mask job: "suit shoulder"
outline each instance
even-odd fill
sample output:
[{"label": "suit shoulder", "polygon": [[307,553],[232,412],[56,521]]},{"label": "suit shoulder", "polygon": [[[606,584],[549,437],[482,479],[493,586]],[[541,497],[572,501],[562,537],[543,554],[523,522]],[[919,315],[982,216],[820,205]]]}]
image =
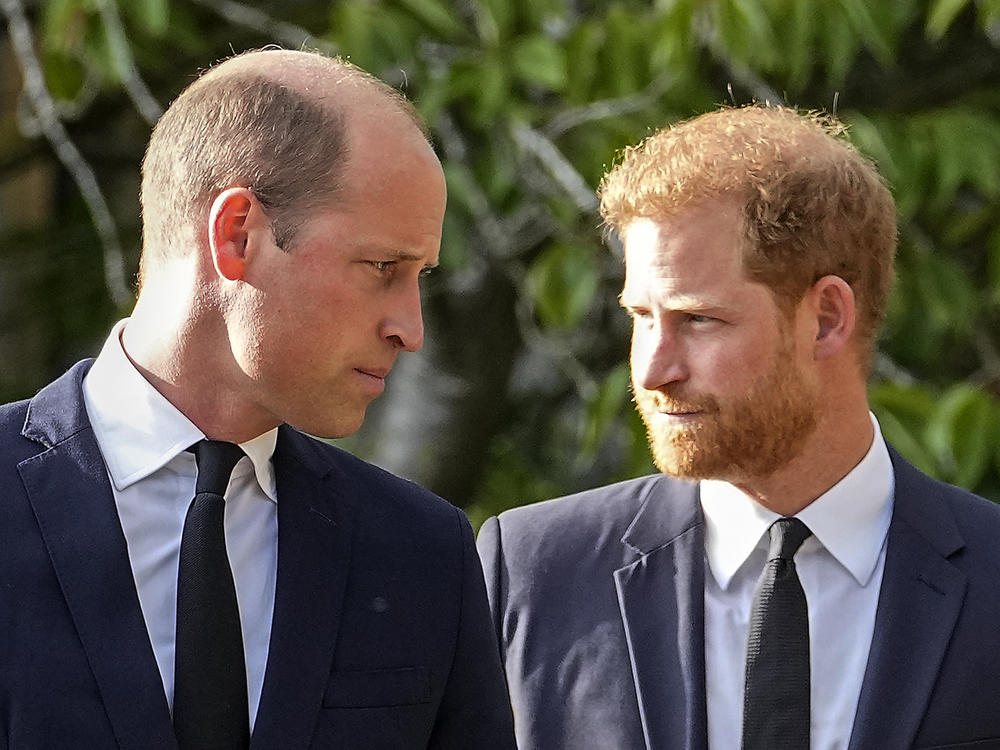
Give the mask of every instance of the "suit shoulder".
[{"label": "suit shoulder", "polygon": [[310,453],[310,460],[340,475],[342,481],[348,483],[354,495],[368,498],[366,505],[375,513],[396,516],[423,516],[453,522],[456,513],[462,513],[454,505],[411,480],[401,477],[329,443],[309,436],[285,426],[299,443],[298,448],[300,452],[304,450]]},{"label": "suit shoulder", "polygon": [[1000,505],[961,488],[926,475],[897,454],[892,453],[896,481],[894,521],[898,518],[908,524],[942,554],[948,556],[956,550],[965,548],[963,554],[992,560],[1000,567],[1000,547],[995,543],[1000,536]]},{"label": "suit shoulder", "polygon": [[535,526],[572,520],[577,523],[596,523],[601,524],[621,518],[632,519],[639,508],[654,490],[670,492],[674,484],[683,484],[660,474],[654,474],[583,491],[569,495],[507,510],[499,516],[505,524],[514,525]]},{"label": "suit shoulder", "polygon": [[625,481],[505,511],[497,518],[497,531],[502,537],[506,554],[513,558],[521,556],[574,554],[569,550],[579,547],[591,550],[608,546],[621,547],[620,541],[640,510],[655,493],[657,502],[671,503],[673,496],[690,492],[690,483],[655,474]]},{"label": "suit shoulder", "polygon": [[936,482],[941,495],[946,498],[953,511],[957,524],[967,539],[985,541],[989,549],[996,552],[996,556],[1000,559],[1000,547],[995,543],[1000,536],[1000,504],[953,485],[946,484],[937,480],[931,480]]},{"label": "suit shoulder", "polygon": [[0,405],[0,453],[10,458],[12,449],[16,452],[23,452],[28,456],[37,449],[37,445],[23,436],[23,432],[29,405],[29,399]]},{"label": "suit shoulder", "polygon": [[0,405],[0,437],[5,436],[13,431],[20,433],[24,423],[29,403],[29,399]]}]

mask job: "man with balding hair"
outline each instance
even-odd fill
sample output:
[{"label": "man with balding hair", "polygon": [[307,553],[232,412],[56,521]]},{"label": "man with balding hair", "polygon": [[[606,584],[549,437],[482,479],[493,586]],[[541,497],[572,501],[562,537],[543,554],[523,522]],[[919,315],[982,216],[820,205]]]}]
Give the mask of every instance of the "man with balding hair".
[{"label": "man with balding hair", "polygon": [[713,112],[661,131],[628,152],[601,184],[602,217],[623,238],[626,271],[621,303],[633,320],[631,363],[634,394],[660,474],[506,512],[486,522],[478,540],[512,700],[518,744],[524,748],[691,750],[885,750],[1000,747],[1000,506],[923,475],[886,444],[867,403],[866,380],[893,275],[895,214],[891,195],[873,166],[849,145],[834,120],[781,108],[755,106]]},{"label": "man with balding hair", "polygon": [[444,175],[413,108],[398,92],[350,64],[308,52],[273,50],[238,55],[207,72],[184,91],[157,123],[142,167],[143,248],[138,299],[132,316],[116,325],[97,360],[81,362],[30,400],[0,408],[0,748],[68,748],[154,750],[429,748],[512,748],[510,711],[470,524],[459,510],[430,493],[311,437],[334,438],[356,431],[398,356],[422,345],[419,278],[437,262],[445,203]]}]

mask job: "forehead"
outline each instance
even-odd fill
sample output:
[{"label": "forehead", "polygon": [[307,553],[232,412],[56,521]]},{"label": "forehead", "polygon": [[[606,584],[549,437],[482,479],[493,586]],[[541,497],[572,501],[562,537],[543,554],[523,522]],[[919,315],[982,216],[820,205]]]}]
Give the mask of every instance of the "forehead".
[{"label": "forehead", "polygon": [[742,256],[743,240],[738,206],[733,201],[714,201],[683,210],[675,215],[657,218],[639,217],[628,223],[623,232],[626,268],[625,296],[653,287],[677,295],[723,291],[742,282],[750,283],[745,274]]}]

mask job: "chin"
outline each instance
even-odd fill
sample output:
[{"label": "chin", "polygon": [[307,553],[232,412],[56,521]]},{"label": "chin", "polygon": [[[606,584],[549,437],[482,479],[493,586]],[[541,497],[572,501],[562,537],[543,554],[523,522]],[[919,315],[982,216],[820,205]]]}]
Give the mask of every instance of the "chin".
[{"label": "chin", "polygon": [[289,420],[288,424],[298,430],[315,437],[328,440],[348,437],[359,431],[364,421],[365,413],[363,409],[358,415],[348,415],[340,414],[328,420],[317,419],[315,414],[311,415],[307,419],[293,421]]}]

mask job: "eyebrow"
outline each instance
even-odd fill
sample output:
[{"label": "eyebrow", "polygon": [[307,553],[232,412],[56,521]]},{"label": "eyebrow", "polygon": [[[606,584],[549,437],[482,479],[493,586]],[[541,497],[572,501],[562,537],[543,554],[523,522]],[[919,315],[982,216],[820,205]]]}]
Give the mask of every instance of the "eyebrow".
[{"label": "eyebrow", "polygon": [[[423,261],[423,256],[404,249],[385,249],[370,247],[371,250],[385,256],[389,260],[407,262],[419,262]],[[440,263],[423,263],[423,269],[428,270],[437,268]],[[364,246],[359,243],[359,246]]]}]

